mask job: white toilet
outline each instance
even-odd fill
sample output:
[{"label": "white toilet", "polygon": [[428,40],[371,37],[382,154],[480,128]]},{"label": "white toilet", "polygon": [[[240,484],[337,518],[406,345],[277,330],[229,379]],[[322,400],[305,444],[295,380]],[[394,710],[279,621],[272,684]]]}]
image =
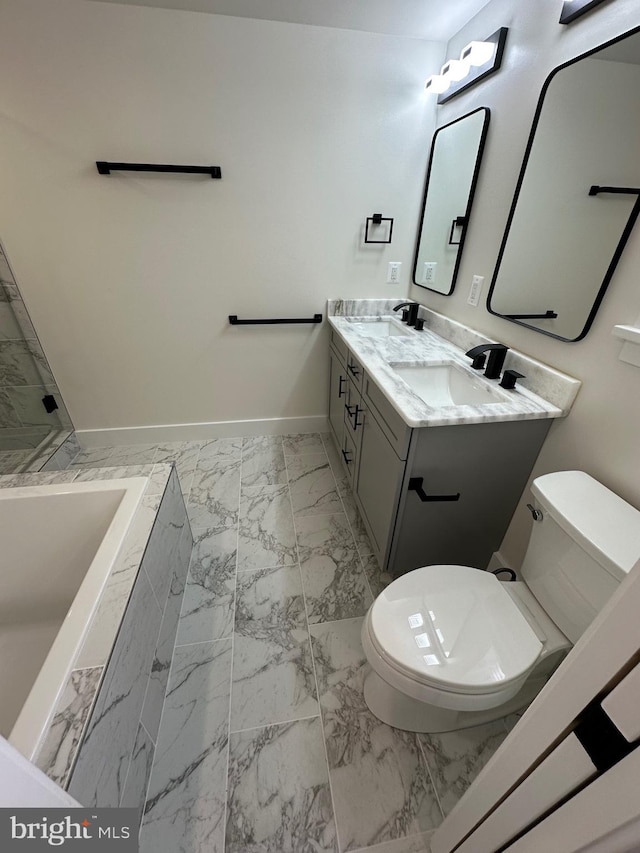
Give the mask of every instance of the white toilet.
[{"label": "white toilet", "polygon": [[540,476],[532,484],[534,525],[521,573],[523,582],[500,582],[494,574],[466,566],[436,565],[416,569],[392,582],[373,603],[363,623],[362,642],[371,670],[366,676],[364,690],[367,706],[381,720],[400,729],[423,732],[451,731],[494,720],[525,707],[531,701],[640,556],[640,513],[584,472],[566,471]]}]

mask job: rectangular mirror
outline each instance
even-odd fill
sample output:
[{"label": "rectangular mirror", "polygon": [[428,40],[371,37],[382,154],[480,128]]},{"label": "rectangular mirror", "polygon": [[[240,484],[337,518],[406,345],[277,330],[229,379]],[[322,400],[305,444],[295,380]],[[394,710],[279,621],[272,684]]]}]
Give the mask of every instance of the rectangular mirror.
[{"label": "rectangular mirror", "polygon": [[640,210],[640,37],[639,28],[555,69],[547,79],[540,98],[488,298],[488,308],[493,313],[564,341],[578,341],[587,334]]},{"label": "rectangular mirror", "polygon": [[490,117],[490,109],[482,107],[438,129],[434,134],[427,172],[413,272],[413,282],[419,286],[446,295],[453,292],[461,258]]}]

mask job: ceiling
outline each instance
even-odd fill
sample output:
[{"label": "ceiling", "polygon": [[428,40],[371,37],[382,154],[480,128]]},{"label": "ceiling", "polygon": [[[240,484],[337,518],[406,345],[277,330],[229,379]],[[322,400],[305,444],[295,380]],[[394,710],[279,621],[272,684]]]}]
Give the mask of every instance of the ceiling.
[{"label": "ceiling", "polygon": [[439,41],[447,41],[471,19],[490,0],[93,0],[93,2],[104,2],[208,13],[364,31]]}]

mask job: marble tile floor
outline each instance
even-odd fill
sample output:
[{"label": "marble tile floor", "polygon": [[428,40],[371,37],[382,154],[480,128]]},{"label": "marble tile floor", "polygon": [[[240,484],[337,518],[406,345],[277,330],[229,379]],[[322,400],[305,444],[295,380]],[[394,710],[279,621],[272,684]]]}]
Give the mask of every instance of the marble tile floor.
[{"label": "marble tile floor", "polygon": [[396,730],[375,719],[362,698],[365,660],[360,641],[361,621],[374,598],[390,579],[380,572],[329,434],[307,434],[99,448],[79,452],[71,465],[105,468],[105,476],[126,476],[128,465],[176,462],[195,539],[161,723],[149,778],[140,853],[342,853],[365,850],[371,853],[426,853],[429,837],[507,735],[508,723],[502,721],[456,733],[423,736]]}]

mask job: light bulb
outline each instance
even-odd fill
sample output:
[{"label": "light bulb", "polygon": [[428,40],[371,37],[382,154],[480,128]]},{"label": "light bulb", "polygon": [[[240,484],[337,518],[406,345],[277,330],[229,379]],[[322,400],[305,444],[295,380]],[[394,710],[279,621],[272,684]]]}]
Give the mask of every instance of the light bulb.
[{"label": "light bulb", "polygon": [[472,66],[482,66],[491,60],[494,54],[495,48],[495,43],[491,42],[476,41],[472,41],[461,51],[461,60],[468,62]]},{"label": "light bulb", "polygon": [[430,94],[440,94],[446,91],[450,85],[450,80],[440,75],[432,75],[427,80],[425,84],[425,91]]},{"label": "light bulb", "polygon": [[460,81],[466,77],[470,70],[470,65],[468,61],[452,59],[447,62],[441,69],[441,75],[454,82]]}]

